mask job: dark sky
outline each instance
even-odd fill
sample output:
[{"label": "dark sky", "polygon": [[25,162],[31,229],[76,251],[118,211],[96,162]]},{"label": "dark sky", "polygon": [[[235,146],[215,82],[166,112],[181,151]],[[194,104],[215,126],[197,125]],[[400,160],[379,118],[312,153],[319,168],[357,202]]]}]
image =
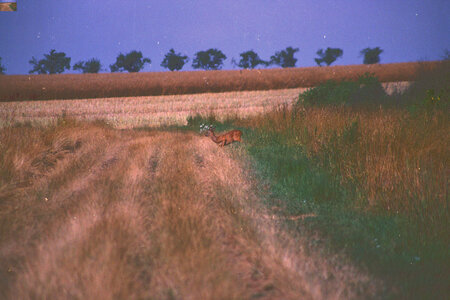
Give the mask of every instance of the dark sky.
[{"label": "dark sky", "polygon": [[105,69],[114,62],[118,54],[138,50],[151,59],[153,64],[145,66],[144,71],[164,71],[160,64],[170,47],[190,57],[191,61],[183,70],[191,70],[192,58],[197,51],[218,48],[228,56],[223,69],[232,69],[231,58],[239,60],[239,53],[252,49],[263,59],[267,59],[276,52],[290,46],[301,49],[296,54],[297,66],[314,66],[317,49],[335,46],[344,50],[344,56],[333,64],[361,64],[360,50],[367,47],[381,47],[384,51],[381,55],[381,63],[442,59],[445,49],[450,49],[450,1],[446,0],[307,0],[273,0],[217,1],[211,0],[189,1],[183,0],[145,1],[52,0],[27,1],[20,0],[17,12],[0,12],[0,56],[8,74],[27,74],[31,67],[28,62],[34,56],[39,59],[51,49],[64,52],[72,59],[71,64],[94,57],[100,59]]}]

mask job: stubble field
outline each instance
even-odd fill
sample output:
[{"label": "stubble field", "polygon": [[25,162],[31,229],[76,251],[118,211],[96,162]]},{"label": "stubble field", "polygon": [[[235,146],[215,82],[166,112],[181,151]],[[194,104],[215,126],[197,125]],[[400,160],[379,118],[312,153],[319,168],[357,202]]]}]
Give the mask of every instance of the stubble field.
[{"label": "stubble field", "polygon": [[[86,99],[62,100],[0,102],[0,127],[9,126],[18,123],[27,123],[31,125],[46,125],[55,124],[59,117],[64,116],[80,120],[95,120],[100,119],[117,128],[150,127],[155,127],[177,125],[187,125],[187,118],[199,115],[204,117],[215,115],[220,122],[228,118],[244,118],[254,116],[271,110],[281,104],[291,104],[297,101],[299,93],[304,91],[308,88],[297,88],[291,89],[214,93],[208,93],[188,95],[177,95]],[[408,87],[409,82],[398,82],[396,83],[384,83],[383,85],[388,93],[400,92]]]}]

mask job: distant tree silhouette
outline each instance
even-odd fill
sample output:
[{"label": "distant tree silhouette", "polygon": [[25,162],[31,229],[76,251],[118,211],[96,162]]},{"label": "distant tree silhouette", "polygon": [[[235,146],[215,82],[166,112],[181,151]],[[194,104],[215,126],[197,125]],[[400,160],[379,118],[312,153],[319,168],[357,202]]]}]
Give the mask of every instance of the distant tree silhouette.
[{"label": "distant tree silhouette", "polygon": [[177,70],[181,70],[183,67],[188,61],[189,60],[187,56],[180,55],[182,54],[180,53],[176,54],[173,48],[165,55],[165,57],[163,61],[162,60],[161,66],[172,71]]},{"label": "distant tree silhouette", "polygon": [[375,64],[380,62],[380,57],[379,57],[383,50],[378,47],[374,48],[366,48],[360,51],[360,54],[365,56],[364,57],[363,63],[366,64]]},{"label": "distant tree silhouette", "polygon": [[80,61],[76,63],[73,67],[73,70],[81,70],[83,74],[84,73],[97,73],[100,71],[101,67],[101,65],[100,60],[96,59],[97,58],[93,58],[89,60],[85,62],[86,61]]},{"label": "distant tree silhouette", "polygon": [[212,49],[210,49],[206,51],[200,51],[195,54],[195,57],[193,61],[192,67],[195,69],[214,70],[218,70],[222,68],[223,62],[226,58],[226,57],[220,50],[210,48]]},{"label": "distant tree silhouette", "polygon": [[270,63],[271,64],[275,64],[280,66],[284,68],[289,67],[295,67],[297,60],[298,59],[294,58],[294,54],[299,51],[299,48],[296,48],[288,47],[284,50],[282,50],[275,53],[275,55],[271,56]]},{"label": "distant tree silhouette", "polygon": [[259,57],[257,53],[256,53],[252,50],[248,51],[247,51],[240,54],[241,58],[237,66],[241,68],[248,69],[253,69],[257,66],[261,64],[262,65],[268,65],[268,62],[264,61]]},{"label": "distant tree silhouette", "polygon": [[6,74],[5,73],[6,69],[1,63],[2,58],[0,56],[0,75]]},{"label": "distant tree silhouette", "polygon": [[138,72],[143,69],[145,63],[151,63],[151,60],[148,58],[143,58],[142,52],[133,50],[129,53],[125,55],[121,53],[117,56],[115,64],[110,65],[111,72],[120,72],[124,71],[133,72]]},{"label": "distant tree silhouette", "polygon": [[30,73],[47,74],[52,74],[61,73],[66,70],[70,70],[70,64],[71,58],[66,56],[65,52],[56,52],[56,50],[52,49],[49,54],[44,54],[45,58],[38,61],[34,56],[29,62],[34,68],[28,72]]},{"label": "distant tree silhouette", "polygon": [[339,48],[332,48],[328,47],[324,52],[323,49],[319,49],[316,53],[320,58],[315,58],[315,61],[320,67],[322,63],[324,63],[328,66],[332,64],[338,58],[342,56],[343,54],[343,50]]}]

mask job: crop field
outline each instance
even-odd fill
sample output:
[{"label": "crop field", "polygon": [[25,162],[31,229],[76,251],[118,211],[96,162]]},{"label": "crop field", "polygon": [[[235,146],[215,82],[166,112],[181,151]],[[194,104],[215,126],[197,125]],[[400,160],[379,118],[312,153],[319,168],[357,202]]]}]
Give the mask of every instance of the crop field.
[{"label": "crop field", "polygon": [[[184,95],[150,96],[68,100],[23,101],[0,102],[0,128],[18,123],[26,123],[36,125],[44,125],[55,124],[62,115],[80,120],[102,120],[117,128],[127,128],[148,126],[153,127],[177,125],[186,125],[188,117],[215,115],[218,120],[222,121],[228,118],[245,118],[269,111],[281,104],[291,104],[297,101],[299,93],[305,91],[306,88],[277,90],[211,93]],[[409,82],[400,82],[398,83],[387,83],[383,84],[388,93],[400,92],[408,87]]]},{"label": "crop field", "polygon": [[0,117],[5,123],[0,125],[14,124],[16,122],[31,122],[37,124],[48,124],[55,123],[62,115],[83,120],[92,120],[101,119],[118,128],[124,128],[148,126],[154,127],[176,125],[186,125],[188,116],[216,114],[222,120],[226,118],[235,116],[240,117],[255,115],[285,102],[292,103],[298,96],[300,89],[288,89],[288,90],[212,93],[188,95],[155,96],[137,97],[105,98],[93,99],[6,102],[0,103]]},{"label": "crop field", "polygon": [[[444,62],[441,68],[415,75],[415,81],[383,83],[367,78],[365,83],[343,80],[310,88],[291,88],[176,95],[132,96],[89,99],[72,92],[72,99],[3,101],[0,107],[0,299],[7,299],[444,299],[449,298],[450,248],[449,177],[450,119],[448,114],[450,70]],[[199,132],[200,124],[214,124],[218,134],[233,129],[242,130],[242,141],[222,148]]]},{"label": "crop field", "polygon": [[75,99],[122,97],[210,93],[237,91],[245,91],[287,89],[315,86],[329,79],[340,80],[355,79],[365,73],[372,73],[382,82],[397,82],[414,80],[418,72],[435,68],[441,63],[437,62],[421,62],[419,63],[401,63],[385,64],[295,68],[216,71],[157,72],[141,73],[62,74],[46,75],[12,75],[0,76],[0,101],[44,100],[55,99]]}]

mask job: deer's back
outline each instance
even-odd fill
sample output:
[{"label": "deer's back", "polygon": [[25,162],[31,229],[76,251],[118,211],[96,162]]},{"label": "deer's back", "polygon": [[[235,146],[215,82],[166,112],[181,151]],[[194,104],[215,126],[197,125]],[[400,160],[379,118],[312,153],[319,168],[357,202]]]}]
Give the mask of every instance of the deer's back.
[{"label": "deer's back", "polygon": [[242,132],[239,130],[233,130],[228,132],[223,136],[230,142],[237,141],[241,142],[241,138]]},{"label": "deer's back", "polygon": [[241,137],[242,133],[240,130],[234,130],[232,131],[233,133],[233,140],[241,142],[239,141],[241,141]]}]

